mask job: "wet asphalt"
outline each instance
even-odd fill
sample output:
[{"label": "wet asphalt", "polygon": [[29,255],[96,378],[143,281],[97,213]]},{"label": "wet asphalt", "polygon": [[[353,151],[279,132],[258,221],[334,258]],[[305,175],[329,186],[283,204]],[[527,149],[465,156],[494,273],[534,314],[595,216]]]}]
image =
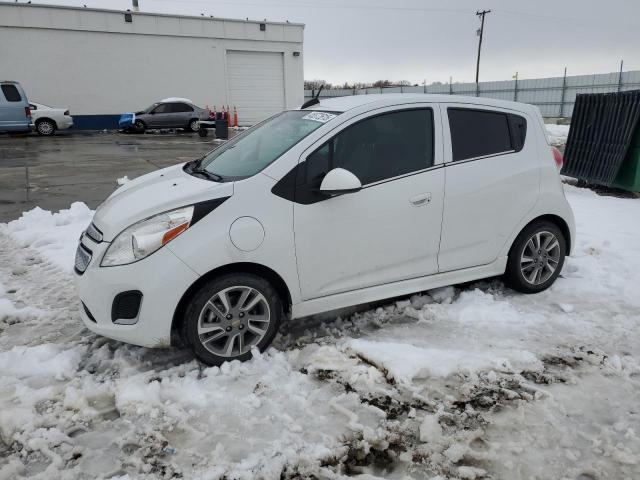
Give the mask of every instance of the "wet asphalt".
[{"label": "wet asphalt", "polygon": [[5,222],[18,218],[23,212],[38,206],[44,209],[55,211],[66,208],[75,201],[84,202],[93,209],[117,188],[117,179],[126,176],[131,179],[155,170],[194,159],[218,146],[213,135],[203,138],[191,133],[126,134],[113,132],[103,133],[57,132],[53,137],[40,137],[33,134],[17,137],[0,134],[0,222]]}]

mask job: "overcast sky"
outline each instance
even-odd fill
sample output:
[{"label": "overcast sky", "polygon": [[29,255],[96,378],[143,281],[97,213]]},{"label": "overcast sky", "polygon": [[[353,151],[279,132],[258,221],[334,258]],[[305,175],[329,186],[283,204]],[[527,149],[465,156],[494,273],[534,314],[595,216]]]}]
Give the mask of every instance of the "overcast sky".
[{"label": "overcast sky", "polygon": [[[624,58],[624,70],[640,69],[640,0],[530,0],[393,0],[140,0],[141,10],[146,11],[192,15],[203,13],[220,17],[278,20],[305,23],[304,65],[305,79],[324,79],[331,82],[371,82],[379,79],[406,80],[416,83],[453,80],[462,82],[474,80],[479,20],[474,13],[479,9],[492,9],[486,17],[480,76],[480,80],[509,80],[517,70],[521,79],[562,75],[565,65],[569,75],[612,72],[619,69],[620,60]],[[131,0],[33,0],[33,3],[48,3],[116,9],[130,8]]]}]

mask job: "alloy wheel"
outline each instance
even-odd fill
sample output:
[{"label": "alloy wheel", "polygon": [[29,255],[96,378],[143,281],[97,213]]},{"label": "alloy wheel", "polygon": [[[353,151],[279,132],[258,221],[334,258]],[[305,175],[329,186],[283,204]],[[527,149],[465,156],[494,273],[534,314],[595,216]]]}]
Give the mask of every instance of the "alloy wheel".
[{"label": "alloy wheel", "polygon": [[227,358],[236,357],[246,353],[260,342],[267,332],[271,318],[271,314],[267,300],[264,295],[254,288],[246,286],[232,286],[215,293],[207,302],[201,311],[198,320],[197,332],[199,340],[203,347],[215,355]]},{"label": "alloy wheel", "polygon": [[561,252],[559,240],[554,234],[548,231],[538,231],[532,235],[526,243],[520,258],[520,267],[522,275],[527,282],[532,285],[539,285],[545,283],[554,273],[559,265]]},{"label": "alloy wheel", "polygon": [[52,123],[47,121],[42,121],[38,123],[37,127],[38,133],[42,134],[43,135],[51,135],[53,132],[54,128]]}]

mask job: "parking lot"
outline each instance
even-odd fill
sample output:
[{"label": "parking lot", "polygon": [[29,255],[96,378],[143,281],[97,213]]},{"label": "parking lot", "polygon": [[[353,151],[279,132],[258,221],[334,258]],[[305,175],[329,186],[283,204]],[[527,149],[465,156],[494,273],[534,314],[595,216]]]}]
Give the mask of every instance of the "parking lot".
[{"label": "parking lot", "polygon": [[83,134],[60,133],[53,137],[41,137],[30,135],[18,138],[0,134],[0,222],[6,222],[19,217],[22,212],[37,206],[49,210],[57,210],[68,207],[71,203],[81,200],[94,209],[101,202],[117,187],[117,179],[126,176],[131,179],[156,169],[191,160],[213,149],[217,144],[213,136],[201,138],[196,134],[182,132],[173,134],[148,134],[138,135],[96,132]]}]

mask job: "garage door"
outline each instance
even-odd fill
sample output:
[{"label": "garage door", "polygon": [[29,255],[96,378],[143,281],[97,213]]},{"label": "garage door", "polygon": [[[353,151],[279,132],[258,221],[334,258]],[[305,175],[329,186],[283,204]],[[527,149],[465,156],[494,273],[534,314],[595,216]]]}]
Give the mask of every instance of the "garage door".
[{"label": "garage door", "polygon": [[227,73],[231,107],[236,106],[238,110],[239,122],[242,126],[254,124],[280,111],[285,108],[284,71],[283,53],[272,52],[227,51]]}]

